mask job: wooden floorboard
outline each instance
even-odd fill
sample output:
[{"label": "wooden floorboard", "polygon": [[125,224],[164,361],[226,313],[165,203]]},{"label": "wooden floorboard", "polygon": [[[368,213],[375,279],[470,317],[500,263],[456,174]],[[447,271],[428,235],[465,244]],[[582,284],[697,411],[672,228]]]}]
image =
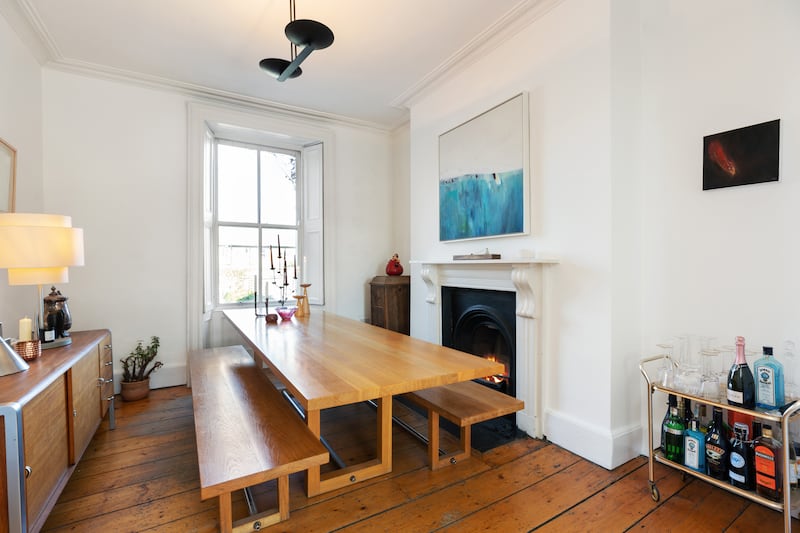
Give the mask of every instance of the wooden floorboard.
[{"label": "wooden floorboard", "polygon": [[[425,445],[395,424],[392,473],[312,498],[304,496],[304,473],[291,475],[291,518],[264,531],[324,532],[531,531],[543,532],[624,531],[724,532],[783,531],[781,514],[659,464],[655,466],[656,482],[662,497],[658,503],[651,499],[646,458],[638,457],[610,472],[544,440],[522,438],[434,472],[427,468]],[[43,531],[184,532],[218,532],[218,500],[200,501],[190,388],[175,387],[153,391],[147,400],[132,403],[116,402],[117,429],[110,431],[104,421],[49,516]],[[322,433],[346,461],[360,462],[375,455],[375,410],[364,403],[323,412]],[[259,509],[271,508],[277,499],[275,481],[252,488]],[[395,413],[421,432],[426,432],[425,418],[395,402]],[[248,511],[241,491],[233,496],[234,519],[244,517]],[[458,439],[448,435],[442,447],[454,446]]]}]

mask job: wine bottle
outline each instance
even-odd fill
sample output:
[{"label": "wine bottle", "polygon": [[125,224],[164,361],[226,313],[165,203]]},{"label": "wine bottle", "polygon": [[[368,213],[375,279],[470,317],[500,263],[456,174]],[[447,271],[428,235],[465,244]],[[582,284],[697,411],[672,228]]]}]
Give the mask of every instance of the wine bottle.
[{"label": "wine bottle", "polygon": [[782,456],[781,443],[772,437],[771,426],[764,424],[762,428],[762,436],[757,439],[754,449],[755,453],[756,488],[757,494],[774,501],[782,501]]},{"label": "wine bottle", "polygon": [[755,409],[755,387],[753,375],[749,367],[745,358],[745,339],[739,335],[736,339],[736,359],[730,370],[727,385],[727,396],[728,404],[749,409]]},{"label": "wine bottle", "polygon": [[773,349],[769,346],[763,346],[762,351],[763,357],[754,363],[754,369],[757,380],[756,395],[756,406],[762,409],[769,410],[776,409],[784,405],[785,401],[784,386],[784,371],[783,366],[777,359],[773,357]]},{"label": "wine bottle", "polygon": [[699,422],[697,418],[691,418],[689,427],[684,431],[684,465],[692,469],[702,473],[706,473],[706,465],[705,436],[699,429]]},{"label": "wine bottle", "polygon": [[678,413],[678,407],[670,407],[670,416],[666,425],[666,444],[665,457],[669,460],[683,464],[683,440],[685,427],[682,418]]},{"label": "wine bottle", "polygon": [[670,407],[677,407],[677,397],[673,394],[669,394],[667,408],[662,422],[661,437],[661,447],[662,451],[666,456],[666,432],[667,424],[669,420],[670,416]]},{"label": "wine bottle", "polygon": [[748,434],[747,426],[743,424],[737,424],[734,428],[734,437],[731,442],[731,447],[729,455],[729,477],[731,484],[739,488],[750,490],[755,488],[751,469],[748,463],[749,456],[749,452],[747,444]]},{"label": "wine bottle", "polygon": [[717,479],[724,480],[728,480],[728,463],[729,443],[724,433],[724,429],[722,419],[722,409],[714,406],[712,422],[709,426],[705,441],[707,470],[709,475]]}]

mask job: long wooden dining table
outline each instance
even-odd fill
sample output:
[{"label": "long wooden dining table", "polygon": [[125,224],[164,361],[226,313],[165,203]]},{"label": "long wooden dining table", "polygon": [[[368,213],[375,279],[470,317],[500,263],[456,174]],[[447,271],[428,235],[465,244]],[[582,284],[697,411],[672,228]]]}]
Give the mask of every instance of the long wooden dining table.
[{"label": "long wooden dining table", "polygon": [[392,468],[392,396],[428,388],[503,373],[503,364],[327,312],[314,310],[310,315],[270,324],[251,309],[226,310],[224,314],[253,350],[279,378],[304,409],[308,427],[316,436],[321,437],[320,410],[371,400],[377,403],[377,447],[375,459],[356,465],[351,465],[322,474],[319,465],[307,471],[307,495],[312,496],[391,472]]}]

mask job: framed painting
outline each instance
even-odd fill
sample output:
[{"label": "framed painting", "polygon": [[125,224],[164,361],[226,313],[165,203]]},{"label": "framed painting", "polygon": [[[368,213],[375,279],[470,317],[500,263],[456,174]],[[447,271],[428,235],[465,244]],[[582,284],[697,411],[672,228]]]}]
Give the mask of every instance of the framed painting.
[{"label": "framed painting", "polygon": [[15,212],[15,207],[16,168],[16,149],[2,139],[0,139],[0,212]]},{"label": "framed painting", "polygon": [[521,93],[439,136],[439,229],[440,241],[447,241],[507,236],[529,233],[530,181],[528,165],[529,137],[527,93]]},{"label": "framed painting", "polygon": [[704,137],[703,150],[703,190],[713,189],[775,181],[779,181],[779,154],[780,120],[771,121],[711,135]]}]

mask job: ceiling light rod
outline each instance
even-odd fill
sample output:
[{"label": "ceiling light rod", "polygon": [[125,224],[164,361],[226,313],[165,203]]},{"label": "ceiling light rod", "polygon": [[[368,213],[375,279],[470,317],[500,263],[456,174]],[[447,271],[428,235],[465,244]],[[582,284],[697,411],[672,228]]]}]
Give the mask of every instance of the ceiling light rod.
[{"label": "ceiling light rod", "polygon": [[[259,64],[261,68],[276,78],[280,82],[300,76],[303,72],[299,65],[315,50],[328,48],[334,42],[334,36],[332,32],[325,24],[309,19],[296,19],[295,0],[290,0],[290,21],[285,28],[285,34],[291,43],[291,61],[277,58],[270,58],[262,59]],[[297,54],[297,46],[303,46],[302,50]]]}]

